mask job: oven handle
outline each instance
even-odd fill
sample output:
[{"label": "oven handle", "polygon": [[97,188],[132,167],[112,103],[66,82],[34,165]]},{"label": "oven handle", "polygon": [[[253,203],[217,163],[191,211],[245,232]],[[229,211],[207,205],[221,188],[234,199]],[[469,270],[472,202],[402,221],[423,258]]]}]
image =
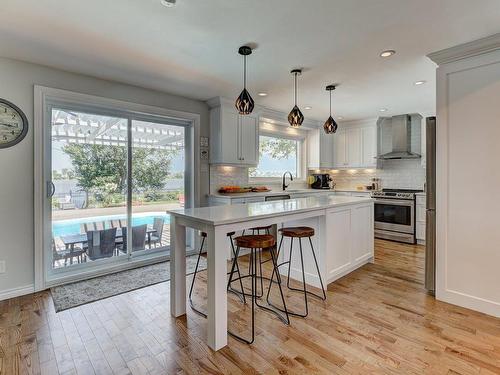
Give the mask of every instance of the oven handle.
[{"label": "oven handle", "polygon": [[407,200],[403,201],[390,199],[375,199],[375,204],[379,203],[386,204],[401,206],[403,206],[414,207],[414,203],[415,204],[413,200]]}]

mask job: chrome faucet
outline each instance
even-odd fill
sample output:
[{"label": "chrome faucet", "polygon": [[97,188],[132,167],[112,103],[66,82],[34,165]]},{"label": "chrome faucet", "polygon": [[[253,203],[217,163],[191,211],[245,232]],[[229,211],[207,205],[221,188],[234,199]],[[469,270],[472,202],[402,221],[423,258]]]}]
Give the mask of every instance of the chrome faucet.
[{"label": "chrome faucet", "polygon": [[290,181],[293,181],[293,177],[291,172],[287,171],[283,174],[282,181],[282,188],[284,192],[289,185],[286,185],[285,182],[286,175],[289,174],[290,176]]}]

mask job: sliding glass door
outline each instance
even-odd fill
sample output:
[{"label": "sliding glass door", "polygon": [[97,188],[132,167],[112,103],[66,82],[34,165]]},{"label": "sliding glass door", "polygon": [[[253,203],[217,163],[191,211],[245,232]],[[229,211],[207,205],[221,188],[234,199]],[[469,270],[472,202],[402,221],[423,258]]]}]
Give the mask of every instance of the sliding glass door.
[{"label": "sliding glass door", "polygon": [[184,177],[186,161],[185,135],[185,128],[178,126],[149,121],[134,120],[132,122],[131,177],[132,207],[132,256],[138,256],[148,253],[164,252],[170,245],[170,234],[169,217],[166,211],[170,209],[182,208],[185,203],[185,181]]},{"label": "sliding glass door", "polygon": [[150,263],[169,258],[170,232],[168,209],[180,208],[192,203],[192,190],[189,185],[191,169],[187,161],[192,160],[190,147],[191,125],[190,121],[152,115],[67,104],[47,103],[47,131],[44,148],[47,186],[45,217],[45,247],[46,279],[70,280],[110,272],[129,267],[135,262]]}]

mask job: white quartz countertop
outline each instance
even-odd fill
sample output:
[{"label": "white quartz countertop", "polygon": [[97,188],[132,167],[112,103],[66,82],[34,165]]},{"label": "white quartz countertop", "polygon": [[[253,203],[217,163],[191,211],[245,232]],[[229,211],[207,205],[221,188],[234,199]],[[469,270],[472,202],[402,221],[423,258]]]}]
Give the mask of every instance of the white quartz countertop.
[{"label": "white quartz countertop", "polygon": [[285,200],[232,205],[226,205],[172,210],[166,211],[171,215],[178,217],[185,217],[200,222],[212,225],[220,225],[247,221],[269,217],[284,216],[295,213],[311,211],[368,202],[372,202],[372,198],[341,196],[334,196],[319,195],[307,197]]},{"label": "white quartz countertop", "polygon": [[351,189],[353,190],[345,189],[313,189],[308,188],[304,189],[290,189],[285,191],[279,190],[275,190],[268,192],[250,192],[246,193],[226,194],[221,194],[217,193],[208,195],[211,197],[228,199],[243,198],[255,197],[262,196],[262,197],[269,196],[274,196],[296,194],[300,194],[304,193],[313,194],[329,193],[340,192],[370,193],[372,191],[365,190],[361,190]]}]

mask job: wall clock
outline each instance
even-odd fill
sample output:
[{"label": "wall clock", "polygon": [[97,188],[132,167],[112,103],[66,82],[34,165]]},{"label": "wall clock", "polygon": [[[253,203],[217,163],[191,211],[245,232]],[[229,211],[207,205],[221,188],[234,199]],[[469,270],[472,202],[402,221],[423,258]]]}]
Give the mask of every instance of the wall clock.
[{"label": "wall clock", "polygon": [[28,129],[28,121],[26,116],[20,108],[8,101],[0,98],[0,148],[7,148],[13,146],[21,141],[26,136]]}]

